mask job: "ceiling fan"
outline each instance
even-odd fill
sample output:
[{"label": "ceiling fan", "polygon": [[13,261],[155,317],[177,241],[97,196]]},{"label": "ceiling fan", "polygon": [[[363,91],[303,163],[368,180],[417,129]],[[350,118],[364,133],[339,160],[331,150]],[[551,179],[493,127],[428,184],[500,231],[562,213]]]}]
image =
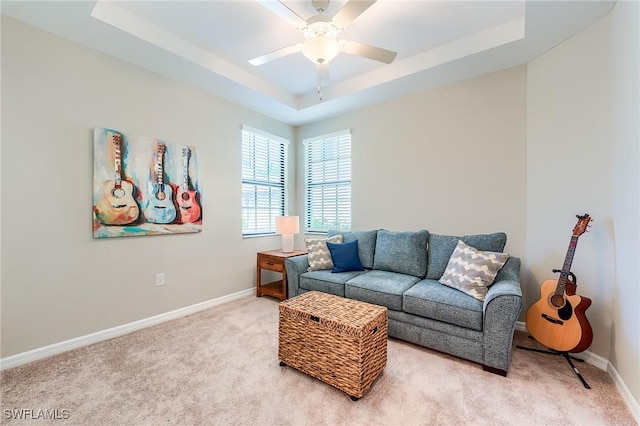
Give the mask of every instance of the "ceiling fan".
[{"label": "ceiling fan", "polygon": [[318,13],[307,20],[302,18],[281,1],[260,0],[262,4],[303,32],[305,41],[271,52],[249,60],[250,65],[258,66],[293,53],[301,52],[309,59],[316,64],[319,88],[327,86],[329,82],[329,62],[341,52],[367,58],[389,64],[394,60],[397,54],[396,52],[358,42],[345,40],[337,40],[337,35],[353,21],[371,6],[377,0],[349,0],[332,18],[323,14],[329,5],[329,0],[312,0],[313,6]]}]

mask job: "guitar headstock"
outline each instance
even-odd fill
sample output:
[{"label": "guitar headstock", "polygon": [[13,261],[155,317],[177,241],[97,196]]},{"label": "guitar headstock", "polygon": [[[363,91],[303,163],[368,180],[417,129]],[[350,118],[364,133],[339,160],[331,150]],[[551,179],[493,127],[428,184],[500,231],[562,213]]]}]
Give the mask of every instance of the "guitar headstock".
[{"label": "guitar headstock", "polygon": [[184,147],[182,151],[183,152],[183,156],[188,158],[191,154],[191,149],[188,147]]},{"label": "guitar headstock", "polygon": [[166,150],[166,145],[164,143],[158,142],[157,148],[157,152],[160,154],[164,154]]},{"label": "guitar headstock", "polygon": [[112,142],[117,146],[120,145],[122,139],[122,135],[118,133],[116,133],[108,132],[108,139]]},{"label": "guitar headstock", "polygon": [[572,236],[577,237],[590,230],[592,220],[589,215],[585,213],[583,216],[577,215],[578,221],[573,230]]}]

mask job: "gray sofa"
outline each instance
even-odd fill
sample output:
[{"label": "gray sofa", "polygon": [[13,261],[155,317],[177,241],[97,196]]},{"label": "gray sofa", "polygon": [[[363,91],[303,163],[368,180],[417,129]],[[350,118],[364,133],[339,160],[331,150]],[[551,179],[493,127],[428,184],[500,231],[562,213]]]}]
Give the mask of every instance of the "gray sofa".
[{"label": "gray sofa", "polygon": [[520,259],[510,256],[489,288],[484,302],[453,288],[443,285],[439,281],[459,240],[482,251],[502,252],[506,241],[505,233],[464,236],[431,235],[428,231],[406,232],[392,232],[384,230],[349,232],[329,231],[328,237],[341,234],[345,243],[358,239],[358,255],[364,270],[334,273],[331,269],[308,271],[309,260],[307,255],[286,259],[288,297],[314,290],[388,307],[388,324],[389,336],[460,357],[483,365],[484,370],[506,376],[511,360],[511,350],[515,323],[522,306],[522,296],[519,277]]}]

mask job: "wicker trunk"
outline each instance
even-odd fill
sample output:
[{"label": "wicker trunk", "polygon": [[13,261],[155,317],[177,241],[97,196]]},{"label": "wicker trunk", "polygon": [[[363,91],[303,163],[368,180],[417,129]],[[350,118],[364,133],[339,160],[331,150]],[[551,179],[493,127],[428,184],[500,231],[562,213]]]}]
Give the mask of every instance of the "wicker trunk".
[{"label": "wicker trunk", "polygon": [[279,303],[279,350],[278,355],[281,362],[323,381],[345,392],[355,400],[362,397],[385,368],[387,357],[387,308],[323,293],[312,291]]}]

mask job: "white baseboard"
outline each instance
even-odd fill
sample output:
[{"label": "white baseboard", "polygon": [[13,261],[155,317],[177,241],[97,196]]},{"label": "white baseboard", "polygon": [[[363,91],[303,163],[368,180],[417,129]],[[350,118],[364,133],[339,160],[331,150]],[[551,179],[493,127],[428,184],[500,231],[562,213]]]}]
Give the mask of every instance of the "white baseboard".
[{"label": "white baseboard", "polygon": [[[609,361],[598,355],[594,354],[589,351],[585,351],[578,354],[572,354],[577,358],[583,359],[586,362],[602,370],[607,372],[614,382],[623,399],[623,400],[631,412],[635,420],[640,424],[640,404],[636,401],[617,371]],[[528,333],[525,322],[516,321],[515,330]]]},{"label": "white baseboard", "polygon": [[516,321],[515,328],[516,331],[525,332],[523,333],[528,333],[525,322],[520,321]]},{"label": "white baseboard", "polygon": [[640,404],[635,399],[615,368],[609,363],[609,368],[608,366],[607,371],[612,378],[625,403],[631,412],[635,420],[640,424]]},{"label": "white baseboard", "polygon": [[0,359],[0,371],[22,365],[42,359],[74,349],[116,337],[144,328],[191,314],[215,306],[255,294],[255,287],[242,291],[175,310],[126,324],[46,346]]}]

